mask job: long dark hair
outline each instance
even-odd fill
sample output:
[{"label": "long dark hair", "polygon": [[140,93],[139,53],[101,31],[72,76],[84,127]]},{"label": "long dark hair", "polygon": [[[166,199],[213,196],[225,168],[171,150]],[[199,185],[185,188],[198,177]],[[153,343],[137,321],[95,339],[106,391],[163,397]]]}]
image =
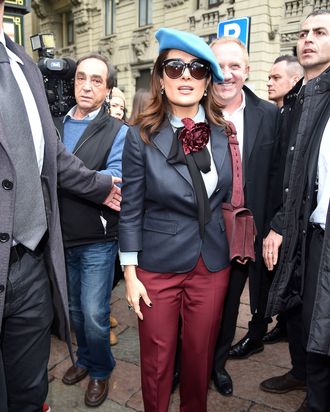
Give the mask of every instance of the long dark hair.
[{"label": "long dark hair", "polygon": [[151,94],[149,90],[143,88],[139,88],[136,92],[133,99],[132,110],[131,114],[129,118],[128,123],[131,125],[135,125],[139,114],[145,111],[145,108],[149,105],[151,97]]},{"label": "long dark hair", "polygon": [[[159,131],[161,125],[165,120],[170,109],[169,103],[166,95],[161,93],[161,85],[160,80],[163,76],[163,69],[162,64],[167,57],[169,52],[169,49],[160,53],[154,65],[151,80],[151,99],[150,103],[146,108],[143,113],[140,113],[135,123],[140,125],[140,134],[142,139],[146,144],[150,143],[150,136],[155,132]],[[203,106],[205,110],[206,116],[209,122],[219,126],[225,126],[225,122],[222,113],[223,106],[217,103],[213,86],[212,81],[210,81],[207,90],[207,96],[203,96],[200,102]]]}]

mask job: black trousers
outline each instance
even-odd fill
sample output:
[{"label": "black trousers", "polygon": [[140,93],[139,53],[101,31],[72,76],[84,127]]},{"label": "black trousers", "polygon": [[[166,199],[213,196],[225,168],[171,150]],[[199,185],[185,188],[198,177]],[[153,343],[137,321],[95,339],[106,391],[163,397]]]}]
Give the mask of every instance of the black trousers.
[{"label": "black trousers", "polygon": [[[308,412],[329,412],[330,408],[330,356],[323,355],[315,353],[307,353],[307,386]],[[305,279],[302,314],[304,339],[306,343],[309,335],[310,327],[316,292],[318,273],[324,237],[324,232],[320,227],[313,230],[310,243],[308,257]]]},{"label": "black trousers", "polygon": [[5,300],[5,307],[0,340],[0,412],[41,412],[43,403],[47,397],[48,385],[47,367],[50,351],[50,329],[53,319],[53,310],[51,292],[43,255],[34,256],[27,252],[15,262],[10,265]]},{"label": "black trousers", "polygon": [[[235,336],[236,327],[240,303],[240,298],[244,288],[248,274],[248,266],[237,263],[233,263],[230,276],[230,281],[225,303],[222,321],[220,331],[216,345],[214,359],[214,370],[219,371],[225,367],[231,345]],[[264,318],[264,313],[267,297],[265,297],[264,310],[259,312],[258,314],[254,314],[249,324],[248,336],[252,339],[257,340],[261,340],[267,330],[268,320]]]},{"label": "black trousers", "polygon": [[292,365],[291,374],[297,379],[304,381],[306,380],[306,343],[304,338],[302,322],[302,305],[299,305],[285,312],[289,349],[291,360]]},{"label": "black trousers", "polygon": [[287,333],[287,329],[286,322],[287,322],[286,317],[286,313],[284,312],[280,312],[276,317],[277,324],[276,326],[280,329],[282,333],[286,334]]}]

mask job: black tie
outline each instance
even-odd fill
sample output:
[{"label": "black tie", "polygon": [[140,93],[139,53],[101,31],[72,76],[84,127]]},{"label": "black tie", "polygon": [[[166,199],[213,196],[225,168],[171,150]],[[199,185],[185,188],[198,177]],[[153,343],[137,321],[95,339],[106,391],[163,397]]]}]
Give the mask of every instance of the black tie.
[{"label": "black tie", "polygon": [[5,49],[4,45],[0,42],[0,120],[5,134],[4,139],[7,143],[10,153],[10,157],[14,165],[16,176],[14,215],[13,236],[16,242],[24,244],[29,249],[34,250],[40,241],[47,228],[45,208],[41,185],[41,181],[39,172],[33,139],[24,101],[19,87],[11,69],[8,56]]}]

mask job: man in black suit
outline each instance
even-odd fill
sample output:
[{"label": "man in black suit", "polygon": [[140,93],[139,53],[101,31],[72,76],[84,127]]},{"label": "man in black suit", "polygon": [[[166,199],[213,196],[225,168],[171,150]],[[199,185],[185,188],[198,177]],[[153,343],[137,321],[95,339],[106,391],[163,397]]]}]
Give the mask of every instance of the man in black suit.
[{"label": "man in black suit", "polygon": [[[268,186],[270,175],[271,159],[275,145],[278,111],[276,106],[259,98],[248,88],[244,84],[249,72],[248,51],[238,39],[230,37],[224,37],[214,41],[211,45],[224,74],[224,82],[214,86],[218,100],[224,107],[223,111],[225,119],[233,122],[236,126],[243,167],[243,180],[245,196],[245,206],[252,210],[256,223],[258,234],[255,241],[256,261],[244,265],[233,261],[230,284],[226,300],[220,332],[216,347],[213,372],[213,377],[217,390],[223,395],[231,395],[233,390],[231,378],[225,369],[225,364],[228,357],[238,359],[247,357],[264,349],[262,339],[267,329],[267,321],[264,317],[269,283],[267,271],[262,258],[262,241],[266,228],[266,210]],[[249,277],[250,295],[250,302],[252,319],[249,323],[248,333],[235,345],[231,348],[235,332],[241,295],[248,276]]]}]

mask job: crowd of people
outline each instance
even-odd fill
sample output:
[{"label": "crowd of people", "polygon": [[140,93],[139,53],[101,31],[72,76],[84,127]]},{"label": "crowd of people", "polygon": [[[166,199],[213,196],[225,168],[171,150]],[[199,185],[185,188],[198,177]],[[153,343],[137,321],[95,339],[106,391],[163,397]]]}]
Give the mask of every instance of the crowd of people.
[{"label": "crowd of people", "polygon": [[[1,175],[0,266],[0,412],[45,412],[51,409],[45,402],[48,389],[47,363],[49,358],[51,332],[66,341],[73,362],[62,378],[64,385],[72,385],[89,376],[84,402],[89,408],[101,405],[107,397],[110,377],[116,363],[110,347],[118,341],[112,330],[118,321],[110,315],[111,292],[123,270],[128,308],[138,316],[142,394],[145,412],[168,412],[172,390],[179,384],[181,412],[206,412],[208,387],[211,378],[221,396],[232,396],[235,384],[225,367],[227,359],[243,359],[263,350],[265,345],[287,339],[292,363],[292,370],[281,376],[271,377],[260,383],[260,389],[273,394],[305,389],[306,399],[296,412],[329,412],[330,408],[330,207],[330,80],[330,12],[322,9],[312,12],[302,23],[297,43],[297,56],[279,56],[271,67],[267,84],[269,101],[261,99],[245,85],[250,70],[248,50],[238,39],[231,37],[216,39],[209,46],[197,35],[165,27],[156,32],[159,54],[153,66],[150,91],[139,89],[134,98],[132,114],[128,119],[125,95],[115,84],[115,73],[109,61],[97,52],[80,57],[77,63],[74,89],[76,104],[64,117],[51,119],[39,69],[21,47],[12,42],[2,29],[4,1],[0,0],[0,171]],[[228,124],[234,124],[237,134],[245,205],[253,214],[257,232],[254,242],[255,260],[240,258],[230,261],[228,240],[220,205],[230,200],[235,179],[228,139]],[[249,284],[251,317],[246,335],[233,346],[241,294],[248,278]],[[72,352],[71,328],[77,339],[77,353]],[[267,331],[276,314],[276,325]]]}]

